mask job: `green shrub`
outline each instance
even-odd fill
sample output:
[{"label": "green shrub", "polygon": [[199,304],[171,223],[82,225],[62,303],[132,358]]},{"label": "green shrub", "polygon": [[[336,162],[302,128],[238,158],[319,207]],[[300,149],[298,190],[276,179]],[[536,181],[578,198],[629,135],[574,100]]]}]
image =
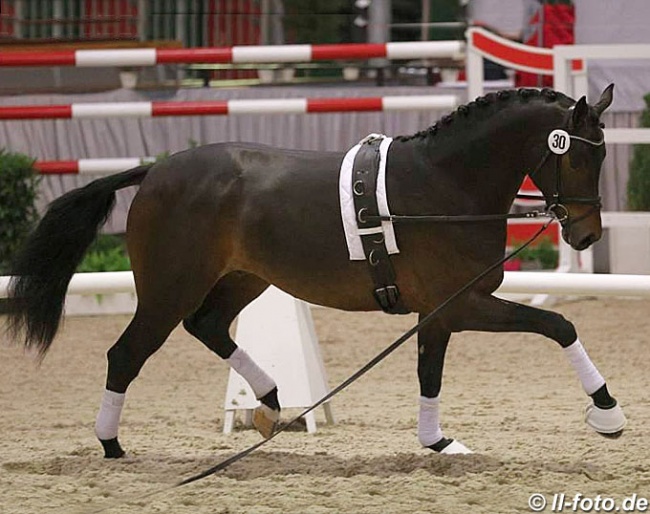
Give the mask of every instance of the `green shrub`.
[{"label": "green shrub", "polygon": [[[527,261],[531,262],[538,261],[542,269],[553,269],[557,267],[559,260],[559,251],[549,237],[542,237],[537,244],[525,248],[516,256],[522,261]],[[512,241],[512,248],[518,248],[524,242],[516,241]]]},{"label": "green shrub", "polygon": [[[630,165],[630,172],[627,186],[628,200],[628,209],[634,211],[650,211],[650,145],[634,145],[633,158]],[[643,112],[641,118],[641,127],[650,128],[650,93],[644,97],[646,104],[646,108]]]},{"label": "green shrub", "polygon": [[130,263],[123,237],[114,235],[100,234],[90,247],[83,260],[77,268],[77,272],[127,271],[131,269]]},{"label": "green shrub", "polygon": [[4,149],[0,149],[0,274],[7,274],[14,254],[20,246],[23,240],[32,229],[38,217],[35,202],[38,193],[37,189],[40,177],[35,171],[33,165],[35,160],[23,154],[8,152]]}]

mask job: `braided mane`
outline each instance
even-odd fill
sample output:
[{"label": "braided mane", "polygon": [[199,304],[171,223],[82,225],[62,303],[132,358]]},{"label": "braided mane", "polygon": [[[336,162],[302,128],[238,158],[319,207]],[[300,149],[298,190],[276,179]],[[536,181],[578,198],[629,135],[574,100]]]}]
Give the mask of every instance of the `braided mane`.
[{"label": "braided mane", "polygon": [[522,88],[514,90],[503,90],[479,97],[475,100],[460,106],[453,112],[444,116],[437,122],[428,128],[411,135],[401,135],[394,138],[399,141],[407,141],[415,139],[421,139],[436,135],[440,130],[444,130],[453,124],[456,120],[473,118],[482,113],[489,112],[488,116],[497,111],[485,109],[490,106],[497,106],[497,110],[515,102],[523,103],[532,99],[541,100],[549,103],[558,102],[565,102],[567,106],[573,104],[574,100],[564,94],[548,88],[540,89]]}]

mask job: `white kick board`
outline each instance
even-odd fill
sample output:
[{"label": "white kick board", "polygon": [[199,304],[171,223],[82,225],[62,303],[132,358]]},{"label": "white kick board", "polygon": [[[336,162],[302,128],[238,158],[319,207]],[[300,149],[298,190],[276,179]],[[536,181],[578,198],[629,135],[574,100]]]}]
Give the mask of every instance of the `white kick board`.
[{"label": "white kick board", "polygon": [[[309,305],[272,286],[243,310],[238,317],[235,342],[247,352],[256,363],[277,382],[279,402],[283,408],[308,408],[330,392]],[[224,433],[231,433],[234,423],[234,417],[237,410],[246,410],[246,423],[250,424],[252,410],[260,404],[247,382],[231,368],[224,406],[226,413],[224,424]],[[305,416],[309,433],[317,430],[313,411]],[[323,404],[327,422],[334,423],[329,401]]]}]

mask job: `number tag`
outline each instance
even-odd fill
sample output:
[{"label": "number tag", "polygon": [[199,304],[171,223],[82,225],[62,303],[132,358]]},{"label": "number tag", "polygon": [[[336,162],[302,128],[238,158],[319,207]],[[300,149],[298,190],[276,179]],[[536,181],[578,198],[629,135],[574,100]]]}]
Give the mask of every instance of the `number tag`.
[{"label": "number tag", "polygon": [[559,129],[554,129],[549,135],[547,140],[549,149],[554,153],[560,155],[565,154],[569,150],[570,146],[570,136],[565,130]]}]

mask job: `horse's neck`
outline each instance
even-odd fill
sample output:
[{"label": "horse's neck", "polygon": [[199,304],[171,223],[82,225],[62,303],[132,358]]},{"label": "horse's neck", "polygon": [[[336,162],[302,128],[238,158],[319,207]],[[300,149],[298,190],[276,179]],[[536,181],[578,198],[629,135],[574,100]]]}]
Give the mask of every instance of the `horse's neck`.
[{"label": "horse's neck", "polygon": [[531,172],[541,163],[546,151],[546,135],[554,128],[560,128],[558,113],[550,110],[549,106],[540,105],[538,109],[523,110],[519,113],[508,113],[501,116],[495,115],[493,124],[490,120],[484,120],[473,129],[467,125],[445,139],[450,142],[449,148],[445,149],[436,158],[436,148],[444,144],[443,133],[439,144],[431,146],[432,162],[437,163],[444,162],[444,172],[453,178],[458,188],[475,201],[478,210],[497,212],[507,212],[526,174]]}]

